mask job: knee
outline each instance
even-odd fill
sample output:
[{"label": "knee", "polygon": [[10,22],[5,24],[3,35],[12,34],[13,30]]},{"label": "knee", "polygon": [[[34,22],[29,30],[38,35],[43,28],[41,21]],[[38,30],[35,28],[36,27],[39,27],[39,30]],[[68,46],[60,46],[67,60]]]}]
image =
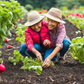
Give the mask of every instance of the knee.
[{"label": "knee", "polygon": [[67,40],[63,41],[63,47],[68,49],[71,43],[71,41],[66,39]]},{"label": "knee", "polygon": [[34,46],[36,50],[40,51],[41,49],[40,45],[36,43],[35,42]]},{"label": "knee", "polygon": [[27,50],[26,43],[25,43],[21,45],[20,48],[19,52],[21,52],[19,53],[25,52],[26,48]]}]

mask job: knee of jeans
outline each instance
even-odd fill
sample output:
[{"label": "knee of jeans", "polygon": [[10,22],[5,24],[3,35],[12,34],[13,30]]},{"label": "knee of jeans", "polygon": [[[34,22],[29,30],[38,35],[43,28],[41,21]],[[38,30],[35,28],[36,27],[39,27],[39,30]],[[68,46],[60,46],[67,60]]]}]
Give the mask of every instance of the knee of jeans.
[{"label": "knee of jeans", "polygon": [[23,51],[21,48],[19,51],[22,55]]},{"label": "knee of jeans", "polygon": [[21,46],[19,51],[21,54],[24,53],[27,48],[27,47],[22,46],[22,48]]},{"label": "knee of jeans", "polygon": [[19,47],[21,48],[25,48],[23,49],[27,48],[26,43],[24,43]]},{"label": "knee of jeans", "polygon": [[57,55],[55,56],[50,60],[55,61],[57,59]]},{"label": "knee of jeans", "polygon": [[41,50],[41,48],[39,44],[35,43],[34,46],[36,50]]},{"label": "knee of jeans", "polygon": [[65,43],[64,41],[63,47],[67,49],[68,49],[71,43],[71,42],[66,41]]}]

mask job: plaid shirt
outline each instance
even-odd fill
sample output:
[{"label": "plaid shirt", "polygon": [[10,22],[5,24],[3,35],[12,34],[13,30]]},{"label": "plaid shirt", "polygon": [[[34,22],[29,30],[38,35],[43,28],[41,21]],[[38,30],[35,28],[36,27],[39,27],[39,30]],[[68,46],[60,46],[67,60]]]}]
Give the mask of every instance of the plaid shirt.
[{"label": "plaid shirt", "polygon": [[52,34],[49,30],[50,36],[50,38],[53,44],[53,47],[59,46],[59,47],[63,48],[63,43],[62,43],[64,38],[68,38],[69,39],[67,35],[66,34],[65,26],[61,23],[59,24],[58,25],[55,30],[54,34]]}]

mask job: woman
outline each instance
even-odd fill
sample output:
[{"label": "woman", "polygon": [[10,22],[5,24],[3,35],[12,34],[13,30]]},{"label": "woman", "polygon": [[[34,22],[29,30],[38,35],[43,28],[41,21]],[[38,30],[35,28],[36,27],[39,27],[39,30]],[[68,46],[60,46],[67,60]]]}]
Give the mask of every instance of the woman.
[{"label": "woman", "polygon": [[[50,66],[51,60],[53,60],[53,61],[57,59],[57,53],[59,52],[61,57],[63,57],[69,48],[69,47],[71,43],[68,37],[67,37],[65,28],[64,23],[65,23],[62,19],[62,13],[59,9],[55,8],[51,8],[46,15],[45,13],[46,18],[47,16],[47,25],[49,29],[50,37],[51,42],[52,40],[53,46],[53,47],[47,50],[44,56],[45,60],[42,66],[44,68],[46,68]],[[54,57],[56,59],[51,59]]]}]

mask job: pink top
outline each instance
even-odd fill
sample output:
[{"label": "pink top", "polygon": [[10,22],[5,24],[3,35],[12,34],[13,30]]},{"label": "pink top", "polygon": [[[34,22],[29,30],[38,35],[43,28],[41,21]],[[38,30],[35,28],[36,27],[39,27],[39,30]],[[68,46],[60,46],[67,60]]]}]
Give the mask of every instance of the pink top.
[{"label": "pink top", "polygon": [[55,31],[53,35],[49,30],[50,34],[50,38],[53,44],[53,47],[59,46],[59,47],[63,48],[63,43],[62,43],[64,38],[68,38],[69,39],[67,35],[66,36],[66,32],[64,24],[60,23],[59,25],[58,23],[57,29],[56,27]]}]

